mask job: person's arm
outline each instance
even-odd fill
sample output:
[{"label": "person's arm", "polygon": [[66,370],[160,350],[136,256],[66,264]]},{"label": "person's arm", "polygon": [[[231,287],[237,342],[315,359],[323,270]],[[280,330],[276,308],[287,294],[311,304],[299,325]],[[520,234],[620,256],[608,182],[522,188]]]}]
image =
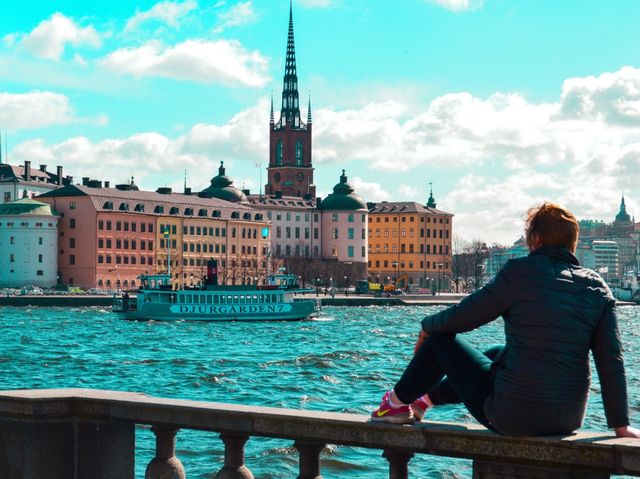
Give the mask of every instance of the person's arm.
[{"label": "person's arm", "polygon": [[505,313],[510,306],[512,299],[512,293],[514,289],[513,280],[512,263],[508,261],[493,280],[482,288],[463,299],[460,303],[423,319],[422,324],[423,330],[427,332],[437,332],[458,333],[472,330],[495,319]]},{"label": "person's arm", "polygon": [[614,299],[609,299],[592,337],[591,347],[601,387],[601,394],[608,427],[614,429],[617,435],[622,436],[634,430],[629,427],[628,403],[625,370],[622,355],[622,347],[619,335],[615,303]]}]

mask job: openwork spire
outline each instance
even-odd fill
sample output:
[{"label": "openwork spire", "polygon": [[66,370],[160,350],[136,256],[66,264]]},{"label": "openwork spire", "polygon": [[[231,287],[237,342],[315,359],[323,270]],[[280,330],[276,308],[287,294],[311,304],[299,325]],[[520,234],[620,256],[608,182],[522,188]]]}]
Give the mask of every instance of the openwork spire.
[{"label": "openwork spire", "polygon": [[294,127],[301,127],[299,103],[298,83],[297,74],[295,52],[294,34],[292,8],[292,3],[290,3],[290,10],[287,45],[285,69],[282,98],[281,121],[289,124]]},{"label": "openwork spire", "polygon": [[310,125],[312,122],[311,103],[310,94],[309,95],[308,104],[308,108],[307,123]]}]

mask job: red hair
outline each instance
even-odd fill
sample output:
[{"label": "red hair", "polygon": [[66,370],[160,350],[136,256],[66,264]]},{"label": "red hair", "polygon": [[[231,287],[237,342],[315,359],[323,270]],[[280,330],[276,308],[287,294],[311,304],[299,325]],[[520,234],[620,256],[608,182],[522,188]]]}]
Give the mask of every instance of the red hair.
[{"label": "red hair", "polygon": [[562,246],[575,253],[577,245],[579,233],[579,225],[574,215],[568,210],[557,204],[545,201],[542,205],[528,209],[525,228],[527,245],[532,249],[537,238],[541,246]]}]

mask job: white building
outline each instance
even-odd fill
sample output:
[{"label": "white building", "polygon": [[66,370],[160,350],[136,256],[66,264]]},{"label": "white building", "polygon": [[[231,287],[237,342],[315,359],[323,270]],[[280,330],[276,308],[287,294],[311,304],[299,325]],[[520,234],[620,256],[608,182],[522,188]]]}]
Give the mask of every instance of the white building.
[{"label": "white building", "polygon": [[63,177],[63,171],[62,166],[57,166],[57,173],[51,173],[46,170],[47,166],[42,163],[38,169],[31,168],[31,161],[25,161],[23,166],[19,166],[0,163],[0,203],[6,203],[22,198],[31,198],[68,184],[72,182],[72,177]]},{"label": "white building", "polygon": [[590,249],[583,250],[582,255],[582,261],[584,266],[598,272],[608,281],[618,277],[619,271],[619,245],[614,241],[596,240],[592,242]]},{"label": "white building", "polygon": [[0,204],[0,287],[15,287],[30,286],[51,287],[56,285],[57,281],[58,235],[58,216],[52,209],[50,205],[33,200],[29,198],[25,198],[13,202]]}]

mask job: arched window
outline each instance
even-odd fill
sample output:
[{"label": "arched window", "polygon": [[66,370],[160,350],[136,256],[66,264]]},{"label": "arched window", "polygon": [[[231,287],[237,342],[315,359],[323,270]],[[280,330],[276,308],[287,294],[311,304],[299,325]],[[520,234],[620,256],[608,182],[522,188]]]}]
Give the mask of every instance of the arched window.
[{"label": "arched window", "polygon": [[282,140],[278,140],[276,147],[276,158],[275,165],[278,166],[282,166],[283,164],[283,147]]},{"label": "arched window", "polygon": [[296,166],[303,166],[303,146],[302,141],[299,140],[296,142],[295,155]]}]

